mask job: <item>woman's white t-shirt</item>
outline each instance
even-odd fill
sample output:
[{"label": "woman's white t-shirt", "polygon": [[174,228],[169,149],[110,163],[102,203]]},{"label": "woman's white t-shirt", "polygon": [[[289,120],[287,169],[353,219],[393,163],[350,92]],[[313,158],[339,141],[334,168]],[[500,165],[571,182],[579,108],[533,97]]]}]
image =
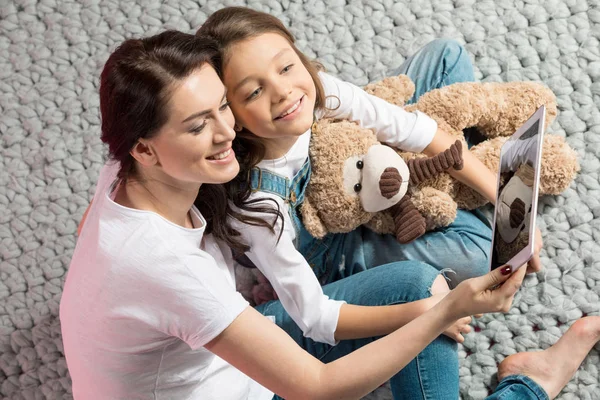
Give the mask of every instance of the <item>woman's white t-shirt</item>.
[{"label": "woman's white t-shirt", "polygon": [[203,347],[229,326],[248,304],[236,290],[231,251],[209,235],[204,235],[205,221],[195,207],[190,211],[195,229],[187,229],[172,223],[153,212],[130,209],[115,203],[111,197],[118,169],[116,163],[108,163],[101,171],[96,192],[69,268],[60,306],[60,316],[65,354],[73,385],[74,399],[272,399],[272,393]]}]

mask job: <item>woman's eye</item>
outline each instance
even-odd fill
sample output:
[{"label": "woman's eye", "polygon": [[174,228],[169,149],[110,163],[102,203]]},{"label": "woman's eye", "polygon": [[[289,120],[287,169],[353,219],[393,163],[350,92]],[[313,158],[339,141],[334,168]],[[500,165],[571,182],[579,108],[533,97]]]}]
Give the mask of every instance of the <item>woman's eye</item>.
[{"label": "woman's eye", "polygon": [[194,134],[198,134],[199,133],[203,130],[206,125],[206,121],[203,122],[203,123],[190,129],[189,132]]},{"label": "woman's eye", "polygon": [[293,64],[291,64],[287,66],[282,69],[282,73],[288,72],[293,66]]},{"label": "woman's eye", "polygon": [[229,109],[230,104],[229,100],[228,102],[224,103],[219,109],[221,111],[225,111],[228,107]]},{"label": "woman's eye", "polygon": [[251,100],[260,94],[261,88],[258,88],[250,94],[247,98],[247,100]]}]

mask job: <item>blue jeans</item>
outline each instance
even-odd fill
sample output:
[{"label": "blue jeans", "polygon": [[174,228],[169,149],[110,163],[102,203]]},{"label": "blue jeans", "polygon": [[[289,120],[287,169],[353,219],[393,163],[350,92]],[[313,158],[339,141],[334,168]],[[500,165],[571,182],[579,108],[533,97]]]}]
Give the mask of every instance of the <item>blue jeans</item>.
[{"label": "blue jeans", "polygon": [[[356,304],[366,306],[377,306],[407,303],[430,297],[430,288],[439,273],[435,268],[417,261],[406,261],[383,265],[323,286],[324,293],[332,299],[343,300],[350,304]],[[393,395],[395,399],[423,399],[456,400],[458,396],[458,370],[457,343],[445,336],[440,336],[430,344],[413,360],[390,380]],[[335,346],[317,342],[305,337],[300,329],[287,313],[279,301],[270,301],[255,308],[264,315],[274,316],[276,324],[288,333],[298,344],[315,357],[327,364],[377,339],[373,337],[364,339],[342,340]]]},{"label": "blue jeans", "polygon": [[[431,266],[415,261],[405,261],[380,266],[324,286],[323,292],[332,299],[343,300],[350,304],[357,304],[367,306],[377,306],[407,303],[429,297],[429,289],[439,272]],[[457,344],[445,336],[440,336],[419,353],[409,364],[390,379],[390,384],[394,399],[423,400],[423,399],[454,400],[458,399],[458,373]],[[303,336],[302,332],[283,307],[280,301],[271,301],[256,307],[259,312],[275,318],[275,323],[289,334],[301,347],[324,363],[336,360],[377,339],[373,337],[364,339],[342,340],[335,346],[317,342]],[[529,378],[522,376],[509,376],[501,381],[496,390],[488,399],[493,400],[548,400],[547,394]]]},{"label": "blue jeans", "polygon": [[523,375],[512,375],[503,379],[499,384],[493,394],[485,398],[488,400],[549,400],[549,396],[547,394],[538,384],[528,377]]}]

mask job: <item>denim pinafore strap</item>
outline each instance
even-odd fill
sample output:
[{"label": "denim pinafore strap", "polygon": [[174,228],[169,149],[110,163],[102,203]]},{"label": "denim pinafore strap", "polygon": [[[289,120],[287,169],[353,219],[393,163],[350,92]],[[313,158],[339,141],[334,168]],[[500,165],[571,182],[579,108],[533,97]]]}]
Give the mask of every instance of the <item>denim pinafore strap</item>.
[{"label": "denim pinafore strap", "polygon": [[295,243],[296,249],[300,244],[300,233],[302,225],[301,219],[299,215],[299,207],[304,201],[306,188],[310,179],[311,169],[310,158],[307,157],[302,167],[294,176],[291,180],[288,178],[268,170],[257,167],[252,168],[250,172],[250,187],[253,192],[259,191],[276,195],[283,199],[289,206],[289,215],[293,225],[296,234]]}]

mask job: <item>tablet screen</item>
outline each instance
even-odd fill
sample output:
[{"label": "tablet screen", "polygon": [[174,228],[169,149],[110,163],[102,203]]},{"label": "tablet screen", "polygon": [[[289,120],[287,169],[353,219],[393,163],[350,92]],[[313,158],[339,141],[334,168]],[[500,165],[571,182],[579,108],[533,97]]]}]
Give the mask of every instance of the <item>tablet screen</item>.
[{"label": "tablet screen", "polygon": [[535,214],[537,210],[537,180],[539,175],[536,171],[540,165],[541,140],[544,114],[544,110],[540,109],[501,147],[498,194],[495,212],[491,267],[493,269],[508,264],[515,268],[528,261],[532,254],[530,243],[533,238],[531,226],[535,226]]}]

